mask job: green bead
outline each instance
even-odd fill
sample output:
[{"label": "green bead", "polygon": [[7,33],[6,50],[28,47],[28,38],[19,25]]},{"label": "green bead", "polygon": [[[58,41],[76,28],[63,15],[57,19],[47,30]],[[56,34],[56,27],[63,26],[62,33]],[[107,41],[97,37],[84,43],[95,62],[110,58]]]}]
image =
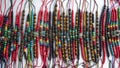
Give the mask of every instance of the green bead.
[{"label": "green bead", "polygon": [[34,39],[35,40],[36,40],[35,36]]},{"label": "green bead", "polygon": [[77,38],[77,35],[76,36]]},{"label": "green bead", "polygon": [[28,44],[28,47],[30,47],[30,44]]},{"label": "green bead", "polygon": [[118,9],[119,19],[120,17],[120,8],[118,8]]},{"label": "green bead", "polygon": [[72,37],[75,38],[75,36]]},{"label": "green bead", "polygon": [[4,45],[8,44],[6,43],[8,42],[4,42]]},{"label": "green bead", "polygon": [[10,38],[10,36],[7,37]]},{"label": "green bead", "polygon": [[95,35],[95,32],[92,33]]}]

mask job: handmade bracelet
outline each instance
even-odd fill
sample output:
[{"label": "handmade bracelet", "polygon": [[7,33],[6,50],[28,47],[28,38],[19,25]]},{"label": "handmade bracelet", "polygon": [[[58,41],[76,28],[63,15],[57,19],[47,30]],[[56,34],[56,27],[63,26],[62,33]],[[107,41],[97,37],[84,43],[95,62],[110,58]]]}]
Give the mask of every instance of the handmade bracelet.
[{"label": "handmade bracelet", "polygon": [[114,35],[117,34],[115,32],[118,28],[116,21],[117,23],[117,15],[116,17],[117,13],[117,10],[114,8],[113,7],[111,14],[112,15],[114,16],[112,17],[111,18],[111,23],[112,29],[111,27],[111,32],[112,38],[111,36],[112,40],[112,43],[114,43],[112,47],[112,48],[114,52],[114,57],[117,58],[118,58],[118,52],[117,54],[119,43],[118,45],[119,39],[118,41],[118,36]]},{"label": "handmade bracelet", "polygon": [[[57,45],[55,46],[58,46],[58,61],[60,61],[62,58],[62,44],[61,33],[62,29],[60,28],[62,28],[62,24],[61,19],[60,10],[58,10],[57,15],[57,26],[56,24],[57,28],[57,29],[56,33],[57,31],[56,36],[57,37],[56,41],[57,39],[56,43]],[[59,62],[59,63],[60,63],[61,62]]]},{"label": "handmade bracelet", "polygon": [[50,42],[49,40],[50,45],[50,49],[49,58],[48,59],[52,60],[50,59],[54,58],[53,49],[53,35],[52,34],[53,28],[51,24],[52,24],[52,19],[51,15],[52,17],[52,12],[49,12],[49,34]]},{"label": "handmade bracelet", "polygon": [[84,47],[83,37],[85,37],[81,34],[83,34],[83,26],[82,28],[83,24],[83,20],[82,22],[83,16],[83,12],[82,11],[78,11],[80,12],[79,16],[80,14],[80,29],[79,27],[80,31],[79,35],[80,39],[80,44],[82,51],[82,56],[83,60],[87,59],[85,57],[85,53],[84,50],[85,52]]},{"label": "handmade bracelet", "polygon": [[89,21],[90,17],[88,16],[90,16],[87,10],[86,13],[86,34],[85,32],[86,36],[86,45],[87,51],[86,51],[88,55],[88,62],[90,62],[90,50],[91,52],[90,47],[90,39],[89,41],[90,37],[90,33],[89,35],[90,31],[89,28],[90,30],[90,22],[89,24],[90,20]]},{"label": "handmade bracelet", "polygon": [[[1,39],[0,40],[0,44],[3,45],[3,37],[2,39],[3,34],[2,36],[3,23],[4,18],[3,15],[0,14],[0,18],[1,22],[0,27],[0,35]],[[0,60],[3,61],[2,57],[3,59],[3,48],[4,47],[0,46],[0,57],[1,55]],[[2,65],[2,62],[1,63]]]},{"label": "handmade bracelet", "polygon": [[109,39],[110,37],[110,27],[109,29],[110,23],[110,15],[109,8],[107,6],[106,17],[107,19],[105,25],[106,28],[105,29],[106,32],[104,33],[106,34],[105,39],[109,42],[106,42],[106,48],[107,56],[109,59],[110,54],[109,56],[109,51],[108,51],[110,43]]},{"label": "handmade bracelet", "polygon": [[102,30],[101,35],[101,41],[102,49],[104,53],[103,54],[102,67],[104,63],[105,63],[106,57],[106,49],[105,51],[106,47],[105,34],[105,24],[106,18],[105,20],[106,16],[106,7],[104,5],[103,18],[103,19],[100,24],[101,24],[101,29],[102,27],[101,32]]},{"label": "handmade bracelet", "polygon": [[[23,10],[22,14],[22,18],[21,21],[22,19],[21,23],[21,27],[20,31],[21,35],[21,39],[24,39],[23,32],[23,27],[24,21],[25,11]],[[20,45],[21,44],[20,48],[19,61],[22,62],[23,54],[24,41],[25,40],[21,40],[21,41]]]},{"label": "handmade bracelet", "polygon": [[95,57],[96,53],[95,55],[96,51],[96,40],[95,36],[96,38],[95,28],[94,23],[95,25],[94,20],[94,14],[92,12],[92,46],[93,44],[92,49],[93,47],[92,56],[92,61],[94,61],[95,63],[96,59]]},{"label": "handmade bracelet", "polygon": [[99,36],[100,48],[100,52],[99,50],[100,54],[99,52],[101,58],[101,53],[102,49],[101,45],[103,45],[101,43],[102,39],[101,35],[102,37],[102,29],[101,31],[102,27],[101,28],[102,24],[101,24],[103,19],[103,15],[106,8],[105,6],[104,6],[101,13],[99,26]]},{"label": "handmade bracelet", "polygon": [[71,9],[68,9],[68,13],[69,21],[69,34],[70,42],[70,46],[68,50],[71,51],[69,52],[70,58],[70,60],[73,60],[73,56],[72,55],[74,54],[70,53],[72,52],[72,38],[71,40],[72,34],[71,29],[72,25],[71,27],[72,17],[72,13]]},{"label": "handmade bracelet", "polygon": [[83,16],[84,14],[83,23],[83,37],[84,47],[85,57],[85,61],[89,62],[89,54],[91,53],[88,53],[87,48],[86,42],[87,44],[86,39],[86,12],[84,12]]},{"label": "handmade bracelet", "polygon": [[67,46],[68,48],[67,41],[67,16],[65,14],[64,21],[64,28],[63,26],[64,32],[64,37],[65,41],[63,45],[64,45],[65,49],[64,48],[65,54],[65,58],[66,64],[69,59],[68,56],[68,51]]},{"label": "handmade bracelet", "polygon": [[57,13],[58,15],[57,5],[56,3],[54,10],[54,19],[53,17],[54,21],[53,25],[54,27],[54,36],[55,40],[54,38],[55,44],[55,54],[57,58],[58,54],[58,41],[57,30],[58,18]]},{"label": "handmade bracelet", "polygon": [[97,61],[95,62],[98,62],[100,56],[100,52],[99,39],[99,28],[98,15],[98,11],[96,11],[96,48],[97,50],[96,55],[97,53],[96,57]]},{"label": "handmade bracelet", "polygon": [[94,50],[93,46],[94,48],[93,41],[94,40],[93,37],[94,31],[93,33],[94,29],[93,22],[94,18],[93,20],[93,15],[90,11],[89,16],[89,29],[90,27],[89,32],[89,41],[90,45],[89,43],[90,47],[90,49],[91,53],[90,51],[91,56],[91,60],[94,61],[94,51],[93,48]]},{"label": "handmade bracelet", "polygon": [[79,24],[78,15],[78,10],[76,13],[75,21],[76,19],[75,26],[76,30],[75,35],[76,35],[75,40],[75,45],[76,43],[75,50],[75,54],[77,59],[79,60],[79,41],[78,43],[79,39],[78,41],[79,36],[78,38],[79,32],[78,33],[79,29],[78,31]]},{"label": "handmade bracelet", "polygon": [[62,43],[61,41],[62,47],[62,60],[64,60],[65,55],[64,48],[65,48],[63,44],[64,42],[64,32],[63,28],[64,18],[64,11],[61,15],[61,24],[62,22],[61,26],[62,24],[61,33],[61,37]]},{"label": "handmade bracelet", "polygon": [[120,31],[120,6],[118,9],[118,25]]},{"label": "handmade bracelet", "polygon": [[8,61],[8,40],[7,35],[8,37],[7,33],[8,35],[8,17],[6,21],[3,22],[5,23],[3,37],[4,35],[4,40],[3,44],[4,42],[4,47],[3,54],[6,60]]}]

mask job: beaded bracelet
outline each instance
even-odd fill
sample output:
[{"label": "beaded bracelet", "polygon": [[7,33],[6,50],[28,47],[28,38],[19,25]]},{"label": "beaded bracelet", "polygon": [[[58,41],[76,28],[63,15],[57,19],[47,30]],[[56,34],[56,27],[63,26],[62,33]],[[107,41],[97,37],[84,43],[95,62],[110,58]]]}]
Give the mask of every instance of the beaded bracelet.
[{"label": "beaded bracelet", "polygon": [[72,26],[71,25],[72,19],[71,21],[72,17],[71,9],[68,9],[68,13],[69,21],[69,30],[70,42],[70,46],[68,50],[70,51],[69,55],[69,59],[72,60],[73,60],[73,56],[71,55],[74,55],[70,52],[72,52],[72,44],[71,46],[72,42],[71,35],[72,35],[71,28]]},{"label": "beaded bracelet", "polygon": [[78,40],[79,36],[78,38],[79,31],[78,33],[79,30],[78,29],[79,24],[78,17],[78,12],[76,12],[76,15],[75,20],[76,18],[75,27],[76,31],[75,32],[76,37],[75,38],[75,50],[74,48],[75,52],[75,55],[78,60],[79,58],[79,44]]},{"label": "beaded bracelet", "polygon": [[83,37],[84,47],[85,57],[85,61],[89,62],[87,61],[89,61],[89,56],[90,52],[89,54],[87,50],[86,39],[85,40],[86,36],[86,18],[87,20],[86,16],[86,12],[84,12],[83,16],[84,14],[83,23]]},{"label": "beaded bracelet", "polygon": [[94,14],[92,12],[92,43],[93,47],[91,48],[93,48],[92,55],[92,61],[96,62],[94,61],[96,61],[96,55],[95,57],[96,53],[96,40],[95,36],[96,38],[95,28],[94,23],[95,25],[94,18]]},{"label": "beaded bracelet", "polygon": [[114,66],[114,62],[113,61],[115,61],[115,59],[119,57],[119,53],[116,51],[119,51],[119,43],[118,45],[119,40],[117,35],[114,34],[116,34],[115,31],[118,30],[117,17],[117,10],[114,8],[112,8],[111,15],[113,15],[111,18],[110,24],[111,26],[111,33],[110,31],[111,35],[111,40],[112,46],[110,48],[112,56],[113,55],[112,59],[113,57],[112,62],[112,66],[113,68]]},{"label": "beaded bracelet", "polygon": [[110,27],[109,29],[110,23],[110,12],[108,7],[107,6],[106,17],[107,19],[105,25],[106,29],[105,27],[106,34],[105,39],[107,40],[106,45],[106,50],[108,59],[110,55],[108,50],[110,45],[110,40],[109,42],[110,36]]},{"label": "beaded bracelet", "polygon": [[52,60],[50,59],[54,58],[53,49],[53,37],[52,33],[53,29],[51,23],[52,25],[52,19],[51,15],[52,17],[52,12],[49,12],[49,34],[50,42],[49,40],[50,46],[49,44],[50,48],[49,58],[47,59]]},{"label": "beaded bracelet", "polygon": [[54,23],[53,21],[54,31],[54,36],[55,40],[54,38],[55,44],[55,54],[57,58],[58,55],[58,38],[57,33],[58,29],[57,31],[58,18],[57,13],[58,15],[57,5],[56,3],[54,10],[54,18],[53,19]]},{"label": "beaded bracelet", "polygon": [[[23,29],[24,21],[25,11],[23,9],[22,13],[22,17],[21,21],[22,19],[21,24],[21,30],[20,28],[21,39],[23,39],[24,38],[23,33]],[[23,53],[23,45],[24,47],[23,43],[24,45],[24,40],[21,40],[20,46],[21,44],[20,48],[19,61],[21,62],[22,61]]]},{"label": "beaded bracelet", "polygon": [[118,25],[120,31],[120,7],[118,7]]},{"label": "beaded bracelet", "polygon": [[106,47],[105,34],[105,26],[106,14],[106,8],[104,5],[103,14],[102,20],[103,19],[100,23],[101,25],[101,29],[102,27],[100,34],[101,32],[101,37],[100,35],[101,39],[100,38],[101,41],[102,49],[104,53],[103,54],[102,66],[100,67],[102,67],[105,62],[106,56],[106,49],[105,51]]},{"label": "beaded bracelet", "polygon": [[83,24],[83,20],[84,16],[83,18],[83,12],[82,11],[78,11],[80,12],[79,16],[80,14],[80,29],[79,27],[80,31],[79,35],[80,37],[80,44],[82,51],[82,56],[83,60],[86,60],[85,54],[84,50],[85,52],[84,48],[84,44],[83,40],[84,36],[82,35],[83,33],[83,26],[82,28]]},{"label": "beaded bracelet", "polygon": [[64,19],[64,11],[61,15],[61,24],[62,22],[61,27],[62,25],[61,32],[61,37],[62,43],[61,41],[62,49],[62,60],[64,60],[65,54],[64,48],[65,48],[63,44],[64,42],[64,30],[63,29],[64,25],[63,27]]},{"label": "beaded bracelet", "polygon": [[96,47],[97,51],[96,55],[97,53],[96,58],[96,62],[98,62],[100,56],[100,52],[99,54],[100,51],[99,40],[99,28],[98,15],[98,11],[96,11]]}]

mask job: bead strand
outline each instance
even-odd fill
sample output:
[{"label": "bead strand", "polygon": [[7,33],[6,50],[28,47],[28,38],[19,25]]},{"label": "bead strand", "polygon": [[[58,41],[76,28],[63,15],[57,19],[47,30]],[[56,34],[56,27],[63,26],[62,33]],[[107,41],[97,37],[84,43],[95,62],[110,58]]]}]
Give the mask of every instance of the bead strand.
[{"label": "bead strand", "polygon": [[23,50],[24,40],[22,40],[24,38],[23,35],[23,29],[24,21],[25,11],[23,9],[22,16],[21,26],[20,33],[21,31],[21,43],[20,50],[19,61],[22,61],[23,54]]},{"label": "bead strand", "polygon": [[71,55],[74,55],[70,52],[72,52],[72,39],[71,38],[72,34],[71,29],[72,25],[71,27],[72,17],[72,13],[71,9],[68,9],[69,21],[69,31],[70,35],[69,33],[70,39],[70,49],[69,47],[70,55],[69,53],[70,57],[70,60],[73,60],[73,56]]},{"label": "bead strand", "polygon": [[[85,22],[86,28],[85,26],[86,31],[85,35],[86,33],[86,46],[87,50],[88,58],[89,59],[90,54],[90,50],[91,52],[90,48],[89,39],[89,15],[88,11],[84,12],[86,13],[86,22],[85,20],[86,24]],[[88,62],[90,61],[88,59]]]},{"label": "bead strand", "polygon": [[96,52],[97,56],[96,55],[97,63],[99,59],[98,58],[100,57],[100,53],[98,52],[100,52],[99,39],[99,28],[98,15],[98,11],[96,11],[96,44],[97,54]]},{"label": "bead strand", "polygon": [[86,12],[84,12],[83,17],[84,15],[83,22],[83,37],[84,47],[85,57],[85,61],[89,61],[89,55],[87,51],[86,38],[85,40],[86,36]]},{"label": "bead strand", "polygon": [[76,54],[75,54],[78,60],[79,58],[79,48],[78,35],[79,33],[78,30],[79,32],[78,28],[79,24],[78,17],[78,12],[76,12],[76,24],[75,22],[76,30],[76,34],[75,32],[76,36],[76,40],[75,38],[76,43],[75,50]]}]

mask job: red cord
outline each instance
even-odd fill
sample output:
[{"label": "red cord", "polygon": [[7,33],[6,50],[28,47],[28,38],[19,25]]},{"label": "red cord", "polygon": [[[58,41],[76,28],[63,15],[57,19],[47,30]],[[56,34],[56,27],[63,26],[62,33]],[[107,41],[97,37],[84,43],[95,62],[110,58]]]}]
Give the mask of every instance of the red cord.
[{"label": "red cord", "polygon": [[74,10],[72,10],[72,27],[73,29],[75,25],[74,20]]},{"label": "red cord", "polygon": [[47,9],[46,8],[44,15],[44,22],[46,23],[49,19],[49,14]]},{"label": "red cord", "polygon": [[[19,29],[21,26],[20,24],[21,20],[22,10],[22,5],[24,0],[23,0],[18,4],[16,12],[16,24],[18,27]],[[20,6],[20,11],[19,9]]]},{"label": "red cord", "polygon": [[36,37],[36,58],[38,59],[39,56],[38,51],[39,43],[38,45],[39,41],[39,37]]},{"label": "red cord", "polygon": [[[12,61],[16,62],[17,61],[18,49],[19,49],[18,42],[14,41],[14,44],[16,48],[15,51],[13,51],[12,57],[13,55],[12,59],[14,59]],[[20,30],[20,15],[18,14],[16,14],[16,24]],[[14,34],[17,34],[17,32],[14,32]]]},{"label": "red cord", "polygon": [[15,55],[15,61],[17,61],[17,57],[19,48],[18,44],[16,44],[16,49],[15,53],[16,57]]},{"label": "red cord", "polygon": [[[43,8],[45,4],[45,1],[43,1],[42,6],[41,4],[40,10],[38,14],[38,19],[37,24],[40,25],[40,21],[42,20],[43,12]],[[37,26],[37,32],[39,30],[39,26]]]},{"label": "red cord", "polygon": [[43,64],[42,68],[44,68],[45,65],[46,67],[47,56],[48,58],[48,53],[49,49],[43,45],[44,46],[40,46],[41,60],[42,58]]},{"label": "red cord", "polygon": [[[112,26],[112,30],[116,30],[117,26],[116,27],[117,15],[116,16],[117,12],[115,8],[113,8],[112,11],[111,16],[112,14],[111,20],[113,24]],[[119,48],[115,45],[114,44],[113,49],[115,58],[118,58],[119,54],[117,53],[118,49]],[[116,37],[112,37],[113,42],[116,43],[117,43],[116,40],[117,42],[117,38]]]},{"label": "red cord", "polygon": [[[47,62],[46,64],[48,55],[49,48],[44,45],[42,45],[43,50],[40,52],[44,53],[40,56],[42,56],[43,65],[42,68],[46,67],[47,65],[46,66]],[[44,13],[44,23],[46,23],[49,19],[49,14],[47,9],[47,5]],[[46,0],[46,2],[45,5],[47,2]],[[48,30],[48,29],[47,28],[47,30]],[[47,40],[48,40],[48,39],[47,38]]]},{"label": "red cord", "polygon": [[[4,19],[3,15],[0,15],[0,19],[1,23],[0,24],[0,28],[2,28],[3,21]],[[1,33],[0,32],[0,34],[1,34]]]},{"label": "red cord", "polygon": [[103,54],[102,65],[101,67],[103,67],[104,64],[106,59],[106,48],[105,35],[105,27],[106,15],[106,11],[104,11],[102,24],[102,40],[103,38],[102,43]]},{"label": "red cord", "polygon": [[41,9],[38,14],[38,18],[36,31],[38,31],[39,29],[43,29],[39,27],[41,20],[42,22],[43,11]]},{"label": "red cord", "polygon": [[[49,48],[44,45],[43,46],[43,53],[42,51],[43,55],[43,59],[42,57],[43,61],[43,65],[42,68],[46,67],[47,65],[46,66],[47,62],[46,64],[48,55],[48,50]],[[49,19],[49,14],[47,8],[47,6],[44,13],[44,23],[46,23]]]},{"label": "red cord", "polygon": [[74,20],[74,0],[72,0],[71,4],[72,2],[72,27],[74,28],[75,25]]},{"label": "red cord", "polygon": [[57,17],[59,21],[60,19],[60,9],[58,9],[58,17]]},{"label": "red cord", "polygon": [[[18,4],[17,8],[16,13],[19,13],[19,10],[21,13],[22,7],[22,5],[24,0],[23,0]],[[20,10],[19,9],[20,6]]]},{"label": "red cord", "polygon": [[[12,62],[16,61],[15,60],[15,51],[13,51],[12,54]],[[14,41],[13,47],[15,45],[16,45]]]},{"label": "red cord", "polygon": [[9,45],[7,43],[6,47],[5,56],[7,62],[9,58],[8,59],[8,55]]},{"label": "red cord", "polygon": [[10,9],[8,17],[9,15],[9,24],[8,25],[12,24],[11,23],[11,19],[13,19],[11,17],[14,5],[15,5],[16,1],[17,0],[15,0],[11,8]]},{"label": "red cord", "polygon": [[16,27],[17,25],[20,30],[20,16],[22,16],[18,13],[17,15],[16,13]]},{"label": "red cord", "polygon": [[[118,10],[114,9],[115,19],[114,17],[115,21],[114,23],[115,23],[114,29],[117,30],[118,28],[117,24],[118,18],[117,20],[118,16],[117,11]],[[116,52],[116,58],[119,58],[119,53],[117,51],[120,49],[118,47],[119,45],[116,45],[116,50],[115,48]],[[116,43],[120,44],[118,42],[118,37],[115,37],[115,43]]]},{"label": "red cord", "polygon": [[[75,40],[72,41],[72,46],[73,54],[73,58],[74,60],[76,55],[75,52]],[[73,63],[74,63],[74,62],[73,61]]]},{"label": "red cord", "polygon": [[38,14],[37,26],[36,30],[37,32],[40,28],[41,29],[43,28],[39,27],[41,20],[42,22],[43,12],[43,8],[45,4],[45,2],[47,0],[43,0],[45,1],[42,1],[43,2],[40,8],[40,10]]},{"label": "red cord", "polygon": [[59,50],[59,57],[61,61],[62,58],[62,48],[59,48],[58,52]]},{"label": "red cord", "polygon": [[81,49],[82,55],[84,61],[85,59],[84,47],[82,35],[81,35],[83,32],[83,12],[81,10],[80,15],[80,36],[81,34],[80,38],[80,44],[82,51]]}]

